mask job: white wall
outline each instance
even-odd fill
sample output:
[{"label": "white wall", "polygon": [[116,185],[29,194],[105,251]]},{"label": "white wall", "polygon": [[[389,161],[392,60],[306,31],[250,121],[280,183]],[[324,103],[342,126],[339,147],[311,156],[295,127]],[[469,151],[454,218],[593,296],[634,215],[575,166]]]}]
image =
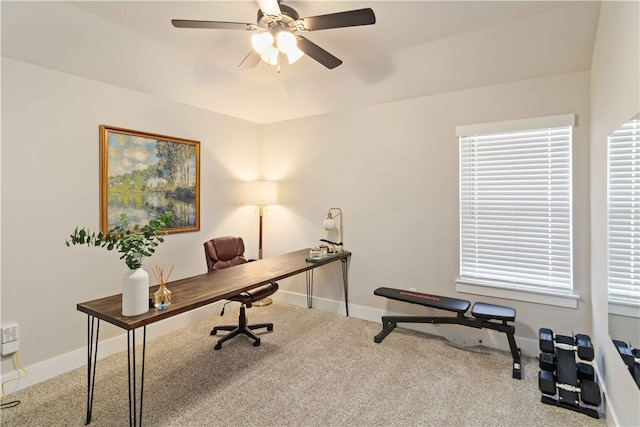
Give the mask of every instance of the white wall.
[{"label": "white wall", "polygon": [[[20,330],[20,359],[23,365],[38,370],[37,365],[72,352],[79,366],[86,361],[81,357],[86,347],[86,316],[75,309],[77,303],[121,292],[121,279],[127,268],[117,253],[95,248],[64,246],[64,241],[77,225],[97,228],[99,215],[99,124],[105,124],[201,141],[201,231],[168,236],[155,255],[143,264],[147,272],[156,264],[168,269],[175,264],[172,280],[207,272],[202,245],[205,240],[224,233],[255,237],[253,208],[243,207],[239,181],[260,178],[259,125],[124,89],[3,58],[2,65],[2,283],[1,323],[18,322]],[[107,339],[123,331],[108,325],[102,327],[101,338]],[[10,360],[2,358],[2,374],[15,372]],[[179,322],[190,321],[188,315]]]},{"label": "white wall", "polygon": [[[262,132],[265,173],[282,181],[280,186],[285,196],[282,206],[286,220],[268,232],[273,233],[272,251],[283,252],[304,245],[316,245],[323,235],[320,226],[329,207],[341,207],[344,213],[345,246],[353,252],[349,279],[351,304],[382,310],[406,312],[412,308],[373,296],[373,290],[379,286],[414,287],[419,291],[512,306],[517,310],[516,334],[528,354],[537,354],[537,330],[544,326],[566,334],[574,332],[591,333],[591,294],[589,282],[589,72],[582,72],[451,93],[365,108],[347,112],[264,125]],[[461,125],[559,114],[577,113],[577,125],[574,132],[574,287],[580,298],[578,310],[457,293],[454,284],[459,262],[458,197],[458,150],[454,127]],[[314,292],[321,297],[340,300],[342,294],[339,285]],[[303,281],[282,284],[284,289],[302,293]],[[453,334],[464,328],[450,327]],[[505,337],[498,337],[500,343],[506,345]],[[292,236],[288,239],[275,239],[282,235]],[[314,240],[302,240],[306,236],[314,236]]]},{"label": "white wall", "polygon": [[592,64],[591,93],[592,131],[591,157],[592,265],[591,275],[594,285],[592,289],[594,330],[594,342],[596,346],[600,371],[604,373],[605,386],[607,394],[607,420],[610,425],[640,426],[640,392],[622,362],[609,338],[607,315],[607,177],[607,136],[640,111],[640,2],[602,2],[599,23]]}]

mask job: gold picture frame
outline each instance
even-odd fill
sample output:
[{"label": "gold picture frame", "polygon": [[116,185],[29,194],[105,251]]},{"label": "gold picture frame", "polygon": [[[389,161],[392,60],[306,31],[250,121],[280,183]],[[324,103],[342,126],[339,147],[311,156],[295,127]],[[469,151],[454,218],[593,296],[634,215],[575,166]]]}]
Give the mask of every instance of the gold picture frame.
[{"label": "gold picture frame", "polygon": [[200,142],[186,139],[104,125],[100,125],[100,228],[104,233],[120,223],[120,213],[126,213],[132,225],[143,224],[166,211],[172,211],[171,224],[165,231],[172,233],[200,231]]}]

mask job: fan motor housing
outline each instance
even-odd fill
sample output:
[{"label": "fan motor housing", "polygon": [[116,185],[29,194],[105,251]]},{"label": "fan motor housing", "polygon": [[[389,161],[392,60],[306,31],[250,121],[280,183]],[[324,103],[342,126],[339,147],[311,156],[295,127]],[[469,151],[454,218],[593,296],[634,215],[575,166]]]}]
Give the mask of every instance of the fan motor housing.
[{"label": "fan motor housing", "polygon": [[257,23],[258,27],[265,30],[274,31],[286,30],[292,32],[297,31],[296,22],[299,18],[298,12],[287,5],[279,4],[281,15],[279,19],[275,20],[268,16],[267,16],[259,9],[257,13]]}]

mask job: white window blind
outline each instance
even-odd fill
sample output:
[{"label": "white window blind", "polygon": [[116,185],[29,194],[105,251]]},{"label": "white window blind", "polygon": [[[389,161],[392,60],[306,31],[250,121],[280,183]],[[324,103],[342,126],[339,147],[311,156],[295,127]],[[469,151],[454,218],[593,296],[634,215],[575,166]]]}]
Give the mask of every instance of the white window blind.
[{"label": "white window blind", "polygon": [[609,136],[609,161],[608,216],[608,289],[610,301],[625,304],[640,306],[640,118],[636,117]]},{"label": "white window blind", "polygon": [[[460,280],[470,282],[535,292],[572,293],[572,229],[571,206],[571,150],[573,115],[553,116],[553,127],[541,127],[545,120],[531,119],[530,130],[518,120],[517,132],[469,133],[473,126],[458,127],[460,150]],[[558,122],[570,122],[570,125],[557,126]],[[493,129],[494,126],[482,125],[481,129]]]}]

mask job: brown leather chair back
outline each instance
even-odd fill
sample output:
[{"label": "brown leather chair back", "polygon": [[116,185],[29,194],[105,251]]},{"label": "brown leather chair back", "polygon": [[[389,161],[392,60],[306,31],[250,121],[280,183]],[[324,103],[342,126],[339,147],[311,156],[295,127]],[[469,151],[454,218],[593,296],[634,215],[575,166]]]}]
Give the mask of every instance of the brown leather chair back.
[{"label": "brown leather chair back", "polygon": [[205,255],[208,271],[217,270],[245,263],[248,261],[243,256],[245,248],[242,238],[227,236],[212,239],[204,243]]}]

